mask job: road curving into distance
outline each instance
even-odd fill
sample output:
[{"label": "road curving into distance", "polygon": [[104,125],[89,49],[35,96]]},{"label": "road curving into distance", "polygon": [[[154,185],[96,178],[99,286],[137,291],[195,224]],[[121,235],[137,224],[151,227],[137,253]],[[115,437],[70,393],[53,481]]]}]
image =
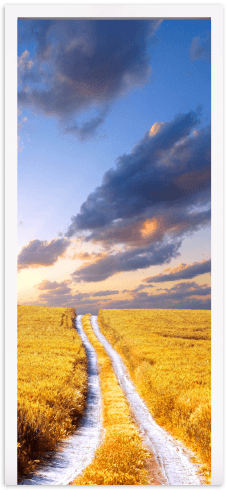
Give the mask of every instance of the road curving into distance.
[{"label": "road curving into distance", "polygon": [[77,476],[81,474],[94,458],[95,452],[102,440],[102,436],[101,393],[99,379],[97,357],[95,350],[89,341],[83,330],[81,322],[81,315],[76,317],[76,329],[82,339],[88,359],[88,385],[87,408],[79,426],[74,435],[62,441],[51,462],[49,462],[41,468],[30,478],[22,480],[19,485],[66,485],[73,481]]},{"label": "road curving into distance", "polygon": [[201,485],[203,484],[198,475],[198,466],[192,463],[190,453],[168,433],[164,429],[157,425],[144,402],[137,392],[137,391],[129,376],[126,368],[121,357],[113,348],[104,336],[100,331],[96,316],[91,316],[91,324],[98,339],[104,347],[111,360],[113,368],[122,389],[129,402],[133,416],[139,428],[141,434],[148,449],[152,451],[164,477],[165,484],[170,485]]}]

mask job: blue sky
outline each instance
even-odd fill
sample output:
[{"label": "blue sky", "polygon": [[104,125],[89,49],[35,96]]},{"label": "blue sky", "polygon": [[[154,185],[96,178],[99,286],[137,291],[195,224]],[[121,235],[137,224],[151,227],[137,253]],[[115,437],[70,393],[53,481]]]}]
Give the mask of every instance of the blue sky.
[{"label": "blue sky", "polygon": [[[210,20],[82,21],[24,19],[18,21],[18,266],[18,303],[23,304],[39,304],[53,306],[76,306],[78,313],[95,312],[100,308],[210,308],[210,105],[211,101]],[[148,282],[148,278],[163,277],[167,268],[173,280]]]}]

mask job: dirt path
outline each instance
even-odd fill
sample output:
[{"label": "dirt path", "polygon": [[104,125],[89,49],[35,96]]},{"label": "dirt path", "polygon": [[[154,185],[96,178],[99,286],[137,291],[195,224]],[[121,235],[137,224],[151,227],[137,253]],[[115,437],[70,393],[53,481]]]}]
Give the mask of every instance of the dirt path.
[{"label": "dirt path", "polygon": [[130,404],[133,416],[138,426],[146,445],[153,453],[158,465],[162,472],[164,479],[164,484],[173,485],[199,485],[203,484],[200,479],[197,473],[198,467],[191,462],[190,455],[185,448],[163,429],[157,425],[142,399],[137,392],[135,387],[131,381],[124,364],[120,356],[112,347],[105,337],[100,332],[96,316],[91,316],[91,323],[94,331],[98,339],[104,347],[112,362],[113,367],[118,380]]},{"label": "dirt path", "polygon": [[81,322],[81,316],[77,316],[76,323],[76,328],[82,339],[88,358],[88,385],[89,391],[87,399],[87,408],[79,426],[74,435],[62,441],[51,462],[48,463],[37,471],[32,478],[24,480],[19,485],[66,485],[73,481],[91,462],[94,456],[95,452],[102,440],[101,400],[101,395],[97,363],[97,354],[84,333]]}]

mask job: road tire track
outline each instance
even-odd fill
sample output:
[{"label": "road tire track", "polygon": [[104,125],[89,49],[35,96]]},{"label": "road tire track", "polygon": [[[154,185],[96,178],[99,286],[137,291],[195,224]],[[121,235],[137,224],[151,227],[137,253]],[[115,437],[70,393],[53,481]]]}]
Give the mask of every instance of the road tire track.
[{"label": "road tire track", "polygon": [[96,451],[102,440],[101,394],[98,370],[97,356],[95,350],[89,341],[82,327],[81,319],[82,315],[76,317],[76,329],[80,336],[86,351],[88,362],[88,386],[87,407],[83,416],[81,422],[74,435],[62,441],[51,462],[41,468],[30,478],[28,478],[19,483],[21,485],[67,485],[83,472],[88,465],[92,462]]},{"label": "road tire track", "polygon": [[203,484],[198,476],[199,466],[192,463],[190,454],[181,443],[177,442],[174,438],[161,427],[157,425],[144,402],[138,393],[129,376],[126,368],[121,357],[113,348],[104,336],[100,331],[96,316],[91,316],[91,323],[95,334],[104,347],[111,360],[113,368],[122,389],[130,404],[133,416],[139,428],[141,434],[148,449],[152,451],[164,477],[164,484],[171,485],[199,485]]}]

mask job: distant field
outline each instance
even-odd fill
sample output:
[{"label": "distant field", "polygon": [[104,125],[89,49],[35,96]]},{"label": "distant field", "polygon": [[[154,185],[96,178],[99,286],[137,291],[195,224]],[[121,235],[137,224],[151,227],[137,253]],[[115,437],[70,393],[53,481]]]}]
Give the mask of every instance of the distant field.
[{"label": "distant field", "polygon": [[19,477],[34,469],[36,464],[44,452],[54,449],[58,440],[63,438],[75,428],[85,408],[87,389],[87,358],[81,339],[73,327],[75,312],[74,308],[63,308],[28,306],[18,306],[18,473]]},{"label": "distant field", "polygon": [[211,431],[211,311],[183,310],[157,310],[100,310],[98,317],[102,332],[121,355],[140,394],[143,398],[158,424],[162,426],[178,439],[184,442],[186,446],[193,450],[201,462],[201,469],[210,484]]}]

